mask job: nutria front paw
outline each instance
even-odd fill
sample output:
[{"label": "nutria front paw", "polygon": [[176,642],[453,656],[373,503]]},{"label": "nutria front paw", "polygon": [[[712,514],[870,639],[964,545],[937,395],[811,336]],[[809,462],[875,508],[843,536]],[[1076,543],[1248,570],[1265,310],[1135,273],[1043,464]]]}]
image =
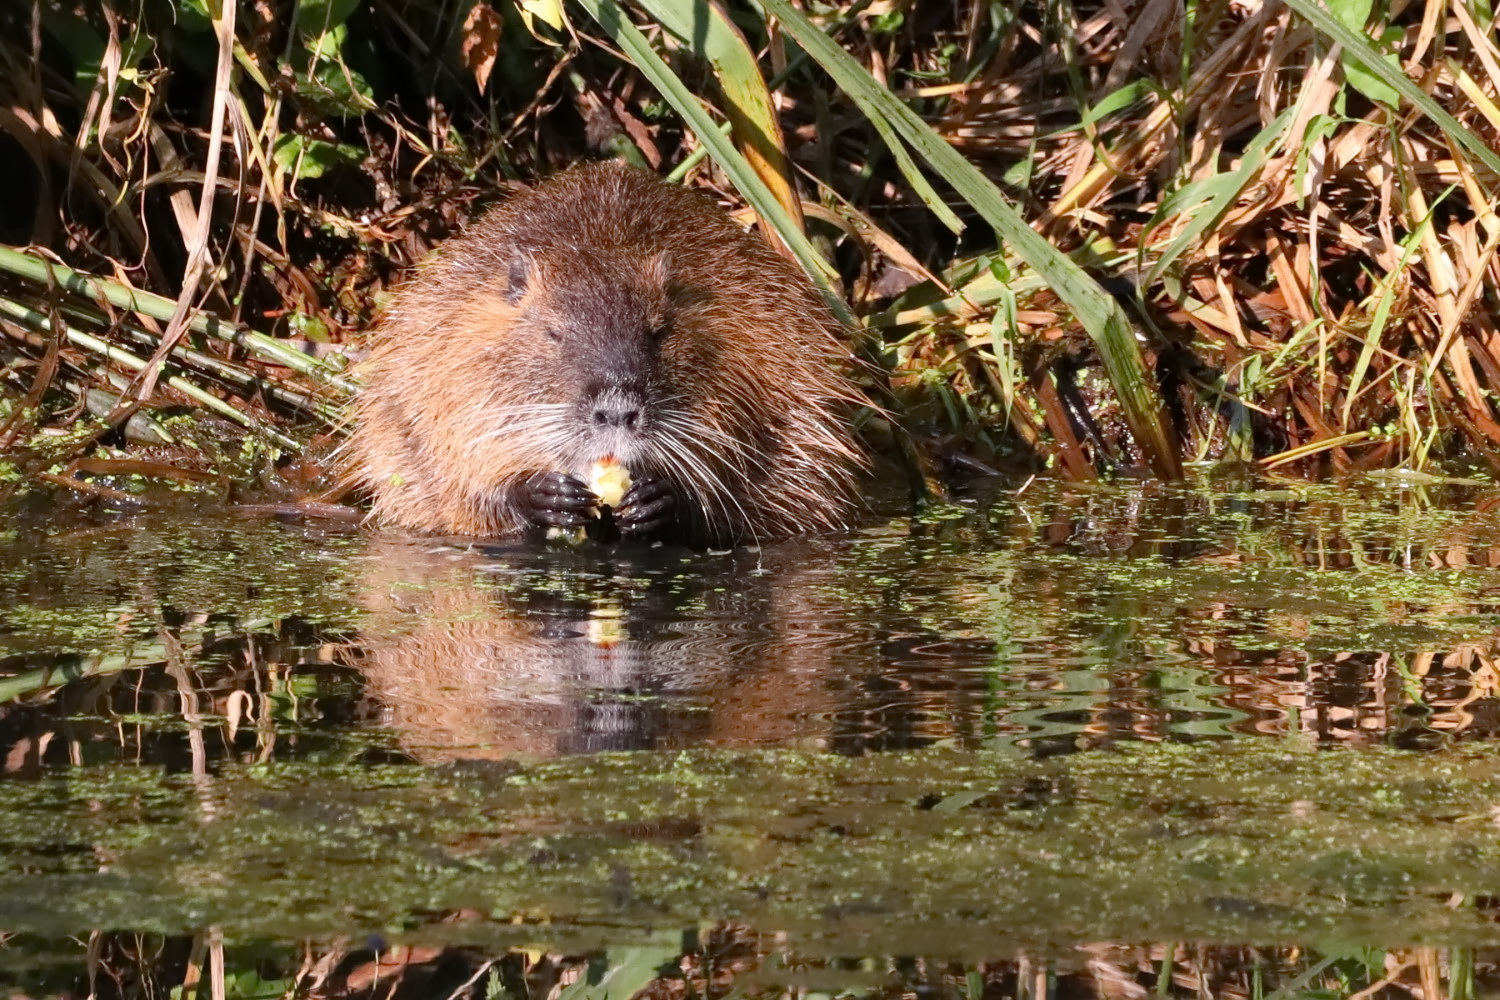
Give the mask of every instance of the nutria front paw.
[{"label": "nutria front paw", "polygon": [[526,515],[532,522],[546,527],[571,528],[583,526],[593,518],[598,499],[579,479],[562,472],[552,472],[527,481],[520,491],[521,506]]},{"label": "nutria front paw", "polygon": [[622,534],[628,536],[642,536],[651,534],[664,527],[673,520],[678,499],[667,481],[649,476],[642,476],[637,478],[622,499],[620,506],[614,513],[615,520]]}]

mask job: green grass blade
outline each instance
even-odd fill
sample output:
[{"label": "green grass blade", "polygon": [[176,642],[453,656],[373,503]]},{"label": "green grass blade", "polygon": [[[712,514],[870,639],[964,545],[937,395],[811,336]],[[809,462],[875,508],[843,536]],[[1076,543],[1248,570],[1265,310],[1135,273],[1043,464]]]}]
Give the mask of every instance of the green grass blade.
[{"label": "green grass blade", "polygon": [[713,68],[725,100],[724,112],[731,122],[737,146],[775,196],[798,223],[802,223],[800,202],[793,185],[780,125],[771,96],[754,54],[740,31],[717,6],[691,0],[640,0],[640,6]]},{"label": "green grass blade", "polygon": [[689,89],[652,48],[649,42],[628,18],[615,0],[576,0],[684,120],[757,213],[769,222],[802,266],[818,285],[828,303],[842,321],[852,326],[856,323],[848,308],[831,285],[832,269],[815,249],[788,212],[731,142],[726,138]]},{"label": "green grass blade", "polygon": [[1485,141],[1450,115],[1430,96],[1423,91],[1398,67],[1392,64],[1365,34],[1351,29],[1318,0],[1287,0],[1287,5],[1321,32],[1344,47],[1347,53],[1357,58],[1368,72],[1397,91],[1490,170],[1500,176],[1500,154],[1488,146]]},{"label": "green grass blade", "polygon": [[859,63],[786,0],[757,0],[871,119],[882,118],[1014,248],[1021,258],[1041,275],[1084,326],[1096,344],[1135,440],[1156,473],[1166,478],[1180,478],[1180,460],[1132,327],[1120,306],[1077,265],[1033,230],[997,187],[895,95],[871,77]]},{"label": "green grass blade", "polygon": [[1249,143],[1236,169],[1186,186],[1163,201],[1151,226],[1172,216],[1192,212],[1190,221],[1160,255],[1145,279],[1144,285],[1152,286],[1174,261],[1210,227],[1215,225],[1257,175],[1283,137],[1297,109],[1295,105],[1283,112]]},{"label": "green grass blade", "polygon": [[888,121],[878,116],[872,116],[869,120],[887,147],[892,153],[899,169],[910,186],[927,208],[953,233],[961,234],[965,227],[963,223],[932,186],[913,159],[905,144],[901,141]]}]

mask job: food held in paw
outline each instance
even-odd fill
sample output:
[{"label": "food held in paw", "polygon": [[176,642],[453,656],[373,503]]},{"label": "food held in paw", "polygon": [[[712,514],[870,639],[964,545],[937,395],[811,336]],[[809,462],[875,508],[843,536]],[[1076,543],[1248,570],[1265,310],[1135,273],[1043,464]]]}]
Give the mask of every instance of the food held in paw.
[{"label": "food held in paw", "polygon": [[616,509],[620,506],[625,494],[631,487],[632,481],[629,471],[626,467],[613,459],[608,457],[592,464],[587,486],[599,499],[600,506]]}]

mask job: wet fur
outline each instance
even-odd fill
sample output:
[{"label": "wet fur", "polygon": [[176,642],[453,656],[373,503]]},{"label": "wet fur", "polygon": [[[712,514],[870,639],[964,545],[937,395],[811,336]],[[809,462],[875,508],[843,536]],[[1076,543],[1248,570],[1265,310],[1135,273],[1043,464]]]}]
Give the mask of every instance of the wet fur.
[{"label": "wet fur", "polygon": [[539,474],[588,468],[576,401],[591,371],[639,363],[653,442],[631,472],[651,471],[673,483],[689,515],[685,528],[698,541],[739,541],[839,528],[849,518],[859,457],[846,416],[859,397],[839,368],[848,363],[841,326],[801,271],[725,216],[712,202],[632,168],[600,164],[572,169],[514,197],[448,244],[400,291],[378,325],[349,451],[352,475],[372,493],[374,519],[426,532],[494,537],[518,534],[530,525],[519,499],[524,482]]}]

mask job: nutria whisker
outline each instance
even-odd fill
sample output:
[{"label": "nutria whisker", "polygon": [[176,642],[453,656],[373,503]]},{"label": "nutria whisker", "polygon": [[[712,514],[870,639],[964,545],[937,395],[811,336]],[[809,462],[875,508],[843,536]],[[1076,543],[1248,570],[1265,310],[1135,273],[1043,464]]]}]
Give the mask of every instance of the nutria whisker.
[{"label": "nutria whisker", "polygon": [[659,427],[702,439],[702,443],[722,446],[723,452],[711,449],[708,454],[725,459],[725,464],[732,464],[741,472],[747,463],[758,458],[766,457],[764,450],[753,443],[737,439],[728,431],[721,428],[706,418],[694,423],[690,414],[663,414],[658,416],[657,423]]},{"label": "nutria whisker", "polygon": [[559,441],[566,441],[571,430],[565,422],[572,408],[564,404],[532,404],[524,406],[505,407],[494,412],[496,426],[468,441],[471,447],[499,438],[522,435],[537,429],[557,432]]},{"label": "nutria whisker", "polygon": [[[688,443],[681,441],[675,428],[665,423],[659,425],[652,441],[652,456],[663,475],[681,485],[683,489],[704,503],[716,502],[726,488],[719,477],[703,457]],[[714,523],[711,514],[709,520]]]},{"label": "nutria whisker", "polygon": [[[699,442],[678,437],[679,429],[664,424],[654,442],[657,446],[656,454],[669,478],[674,474],[686,489],[700,501],[703,516],[710,531],[718,531],[733,523],[729,504],[733,505],[743,523],[752,523],[750,516],[723,479],[694,447]],[[715,518],[715,507],[719,516]]]}]

